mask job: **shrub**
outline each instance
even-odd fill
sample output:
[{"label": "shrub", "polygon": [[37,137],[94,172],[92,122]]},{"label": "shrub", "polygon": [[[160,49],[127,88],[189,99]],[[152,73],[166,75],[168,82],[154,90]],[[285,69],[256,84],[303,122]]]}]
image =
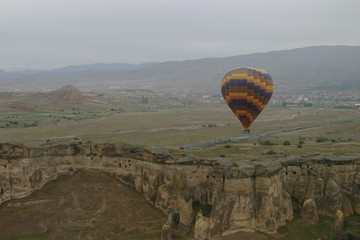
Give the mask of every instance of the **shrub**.
[{"label": "shrub", "polygon": [[77,154],[81,152],[81,148],[79,147],[77,143],[71,143],[70,145],[74,150],[75,154]]},{"label": "shrub", "polygon": [[326,142],[329,140],[327,138],[323,137],[317,137],[315,141],[317,142],[315,143],[319,143]]},{"label": "shrub", "polygon": [[260,145],[270,146],[271,145],[275,145],[275,144],[268,140],[264,141],[262,141],[261,140]]},{"label": "shrub", "polygon": [[36,126],[39,124],[36,122],[25,122],[24,125],[24,127],[29,127]]},{"label": "shrub", "polygon": [[225,148],[231,148],[232,146],[228,144],[223,147]]},{"label": "shrub", "polygon": [[289,141],[287,140],[283,142],[284,147],[285,146],[287,146],[291,145]]},{"label": "shrub", "polygon": [[223,158],[227,157],[223,154],[218,155]]},{"label": "shrub", "polygon": [[271,149],[269,150],[266,152],[265,151],[265,155],[275,155],[276,153],[276,151],[275,151]]},{"label": "shrub", "polygon": [[154,203],[155,203],[157,196],[157,195],[158,194],[154,193],[150,195],[150,201]]}]

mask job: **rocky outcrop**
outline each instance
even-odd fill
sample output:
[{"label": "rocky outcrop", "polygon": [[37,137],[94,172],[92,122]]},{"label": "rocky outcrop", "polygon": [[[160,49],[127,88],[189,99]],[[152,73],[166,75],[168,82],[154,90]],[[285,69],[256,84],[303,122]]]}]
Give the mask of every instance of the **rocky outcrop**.
[{"label": "rocky outcrop", "polygon": [[320,215],[335,217],[337,211],[340,210],[347,216],[356,213],[360,213],[360,155],[352,156],[342,156],[342,157],[318,155],[311,155],[309,156],[285,159],[281,160],[284,168],[282,173],[284,186],[285,191],[289,193],[292,197],[301,203],[308,199],[314,199]]},{"label": "rocky outcrop", "polygon": [[161,232],[161,240],[172,240],[172,233],[171,228],[168,222],[166,222],[163,226]]},{"label": "rocky outcrop", "polygon": [[[335,216],[337,211],[341,210],[345,216],[355,213],[360,213],[360,156],[336,157],[332,156],[312,155],[294,158],[285,158],[274,161],[261,161],[263,160],[229,162],[223,159],[199,159],[188,157],[177,159],[168,150],[159,148],[150,149],[131,146],[118,146],[111,144],[86,145],[74,143],[69,145],[61,145],[44,148],[36,148],[30,149],[20,145],[0,144],[0,203],[10,199],[23,197],[40,188],[47,182],[63,174],[70,174],[79,169],[98,169],[109,173],[134,188],[153,204],[169,216],[168,226],[184,234],[193,232],[196,239],[210,239],[240,231],[258,231],[275,232],[278,227],[283,225],[293,218],[292,199],[302,204],[308,199],[313,199],[320,215]],[[212,206],[208,217],[193,215],[194,204],[201,206]]]},{"label": "rocky outcrop", "polygon": [[284,225],[287,220],[291,220],[292,216],[292,207],[291,200],[288,195],[284,194],[282,189],[282,185],[279,174],[269,175],[252,175],[241,178],[230,178],[224,180],[223,185],[223,189],[217,189],[213,203],[213,208],[210,219],[210,236],[228,235],[237,231],[242,230],[247,231],[261,229],[264,231],[273,232],[280,226]]},{"label": "rocky outcrop", "polygon": [[193,216],[193,212],[192,203],[193,205],[192,199],[190,195],[186,196],[180,196],[180,200],[179,217],[179,227],[178,227],[180,232],[185,235],[189,233],[191,231],[193,224],[194,217]]},{"label": "rocky outcrop", "polygon": [[339,209],[336,213],[335,218],[334,227],[338,229],[343,230],[344,228],[344,215],[342,211],[340,210]]},{"label": "rocky outcrop", "polygon": [[301,213],[301,217],[306,221],[310,223],[314,224],[318,223],[319,217],[316,204],[314,200],[312,199],[308,199],[304,202]]},{"label": "rocky outcrop", "polygon": [[203,240],[208,239],[208,234],[210,226],[208,218],[204,216],[203,215],[201,211],[199,211],[196,217],[194,229],[194,239],[199,240]]},{"label": "rocky outcrop", "polygon": [[26,158],[30,156],[30,149],[24,146],[19,145],[15,145],[6,143],[2,144],[0,144],[0,159],[11,159],[22,158]]}]

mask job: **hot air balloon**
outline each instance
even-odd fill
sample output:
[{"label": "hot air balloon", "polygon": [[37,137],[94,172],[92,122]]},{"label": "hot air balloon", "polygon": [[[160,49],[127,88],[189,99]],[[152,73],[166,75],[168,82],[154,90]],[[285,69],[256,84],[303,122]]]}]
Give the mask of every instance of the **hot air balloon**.
[{"label": "hot air balloon", "polygon": [[251,67],[239,67],[227,73],[222,80],[221,87],[222,96],[229,107],[240,121],[245,129],[244,132],[249,132],[248,129],[253,122],[265,107],[271,98],[273,91],[273,82],[271,77],[265,70]]}]

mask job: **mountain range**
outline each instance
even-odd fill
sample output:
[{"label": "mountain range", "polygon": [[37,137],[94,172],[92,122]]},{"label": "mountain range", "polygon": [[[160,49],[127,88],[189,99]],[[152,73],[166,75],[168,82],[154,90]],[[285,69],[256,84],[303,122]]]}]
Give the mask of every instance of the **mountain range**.
[{"label": "mountain range", "polygon": [[84,91],[103,91],[120,88],[148,88],[156,91],[168,93],[207,94],[219,94],[219,86],[222,78],[229,70],[242,66],[248,66],[262,68],[268,71],[274,80],[276,90],[284,92],[329,89],[360,89],[360,46],[315,46],[302,48],[234,56],[221,58],[210,58],[194,60],[177,61],[137,64],[131,64],[121,63],[69,66],[57,69],[43,71],[39,70],[29,71],[8,72],[0,70],[0,91],[43,91],[56,89],[67,84],[72,84]]}]

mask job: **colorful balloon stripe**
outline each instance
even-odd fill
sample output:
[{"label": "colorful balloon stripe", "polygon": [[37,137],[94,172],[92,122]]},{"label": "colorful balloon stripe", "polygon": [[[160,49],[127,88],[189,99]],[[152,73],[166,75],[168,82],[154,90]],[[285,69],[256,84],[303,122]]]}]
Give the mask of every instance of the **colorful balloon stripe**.
[{"label": "colorful balloon stripe", "polygon": [[221,89],[222,94],[225,101],[245,128],[249,128],[252,123],[268,103],[272,95],[274,86],[272,79],[268,73],[263,69],[248,67],[241,67],[233,70],[227,73],[222,80]]}]

